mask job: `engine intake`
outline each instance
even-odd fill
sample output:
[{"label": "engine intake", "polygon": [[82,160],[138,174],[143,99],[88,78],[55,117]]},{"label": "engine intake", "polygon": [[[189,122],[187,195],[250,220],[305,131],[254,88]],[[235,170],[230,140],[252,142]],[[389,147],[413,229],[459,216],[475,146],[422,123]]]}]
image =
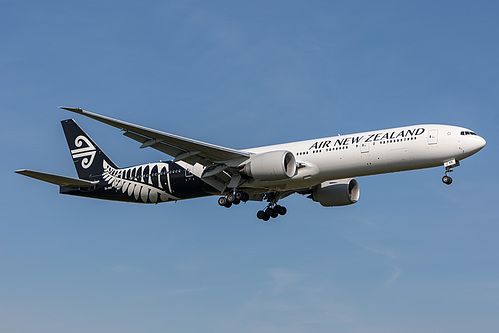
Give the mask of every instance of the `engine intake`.
[{"label": "engine intake", "polygon": [[249,161],[244,166],[242,173],[259,180],[279,180],[291,178],[296,174],[296,160],[293,154],[288,151],[273,151],[270,152],[258,154],[251,156]]},{"label": "engine intake", "polygon": [[358,182],[354,179],[341,179],[339,180],[333,180],[324,182],[315,187],[311,196],[312,200],[318,202],[323,206],[327,207],[348,205],[356,203],[360,196],[360,190]]}]

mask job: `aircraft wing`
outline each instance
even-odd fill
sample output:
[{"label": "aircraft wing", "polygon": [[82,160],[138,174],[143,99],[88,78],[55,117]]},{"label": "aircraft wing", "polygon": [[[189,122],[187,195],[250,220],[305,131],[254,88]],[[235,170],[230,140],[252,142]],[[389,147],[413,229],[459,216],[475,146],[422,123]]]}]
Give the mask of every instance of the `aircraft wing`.
[{"label": "aircraft wing", "polygon": [[63,176],[41,172],[23,169],[14,171],[19,174],[23,175],[40,180],[60,186],[77,188],[84,187],[91,187],[97,184],[99,181],[91,181],[75,178]]},{"label": "aircraft wing", "polygon": [[143,144],[141,148],[151,147],[167,154],[175,158],[174,162],[183,161],[192,165],[199,163],[205,166],[213,165],[226,164],[232,166],[240,163],[249,157],[248,153],[199,141],[141,126],[104,116],[78,108],[68,107],[59,107],[62,109],[77,113],[125,131],[124,135],[137,141]]}]

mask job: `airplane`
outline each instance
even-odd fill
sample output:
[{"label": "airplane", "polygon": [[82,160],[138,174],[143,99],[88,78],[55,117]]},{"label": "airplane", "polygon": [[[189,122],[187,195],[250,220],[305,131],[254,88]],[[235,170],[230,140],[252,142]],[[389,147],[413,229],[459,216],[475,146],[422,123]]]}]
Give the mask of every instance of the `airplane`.
[{"label": "airplane", "polygon": [[85,116],[122,130],[124,135],[140,143],[140,148],[152,148],[173,157],[172,161],[148,163],[124,168],[118,167],[77,124],[73,119],[63,120],[62,125],[77,173],[79,178],[69,177],[23,169],[14,172],[60,186],[60,193],[64,194],[110,200],[141,203],[158,203],[210,196],[219,196],[218,205],[228,208],[246,201],[267,201],[267,206],[257,212],[257,218],[265,221],[286,214],[287,208],[277,202],[294,193],[304,195],[326,207],[344,206],[356,203],[360,196],[360,187],[356,177],[444,166],[443,184],[451,185],[453,179],[448,175],[464,159],[480,151],[487,142],[471,130],[461,127],[445,125],[417,125],[344,135],[245,149],[233,149],[195,140],[137,125],[73,107],[59,108]]}]

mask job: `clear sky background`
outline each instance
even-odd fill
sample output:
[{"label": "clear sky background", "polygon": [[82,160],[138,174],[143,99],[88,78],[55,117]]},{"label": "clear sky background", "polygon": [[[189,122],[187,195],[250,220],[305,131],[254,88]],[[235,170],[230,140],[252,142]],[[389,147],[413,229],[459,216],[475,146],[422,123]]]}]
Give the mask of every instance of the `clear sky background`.
[{"label": "clear sky background", "polygon": [[[499,5],[497,1],[5,1],[0,1],[0,122],[2,173],[0,240],[0,331],[49,333],[156,332],[495,332],[499,330],[499,256],[498,159],[499,53]],[[254,216],[265,204],[252,202],[229,209],[217,206],[217,197],[154,205],[126,204],[58,195],[58,187],[12,173],[22,168],[76,176],[59,121],[73,117],[120,167],[170,158],[152,149],[144,149],[114,128],[56,108],[61,105],[74,106],[157,129],[236,149],[421,123],[453,124],[471,128],[487,140],[487,147],[455,169],[453,186],[442,185],[443,168],[359,178],[361,198],[357,205],[327,209],[298,194],[282,200],[289,214],[265,224]]]}]

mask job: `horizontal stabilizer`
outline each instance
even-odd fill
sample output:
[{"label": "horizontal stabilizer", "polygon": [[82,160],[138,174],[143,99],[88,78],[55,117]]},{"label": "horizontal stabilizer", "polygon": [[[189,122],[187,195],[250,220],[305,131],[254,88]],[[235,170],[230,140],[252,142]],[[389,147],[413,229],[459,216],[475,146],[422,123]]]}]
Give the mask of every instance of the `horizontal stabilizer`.
[{"label": "horizontal stabilizer", "polygon": [[99,181],[91,181],[75,178],[46,173],[35,171],[23,169],[14,171],[19,174],[40,180],[57,185],[67,187],[72,187],[76,188],[83,187],[91,187],[97,184]]}]

